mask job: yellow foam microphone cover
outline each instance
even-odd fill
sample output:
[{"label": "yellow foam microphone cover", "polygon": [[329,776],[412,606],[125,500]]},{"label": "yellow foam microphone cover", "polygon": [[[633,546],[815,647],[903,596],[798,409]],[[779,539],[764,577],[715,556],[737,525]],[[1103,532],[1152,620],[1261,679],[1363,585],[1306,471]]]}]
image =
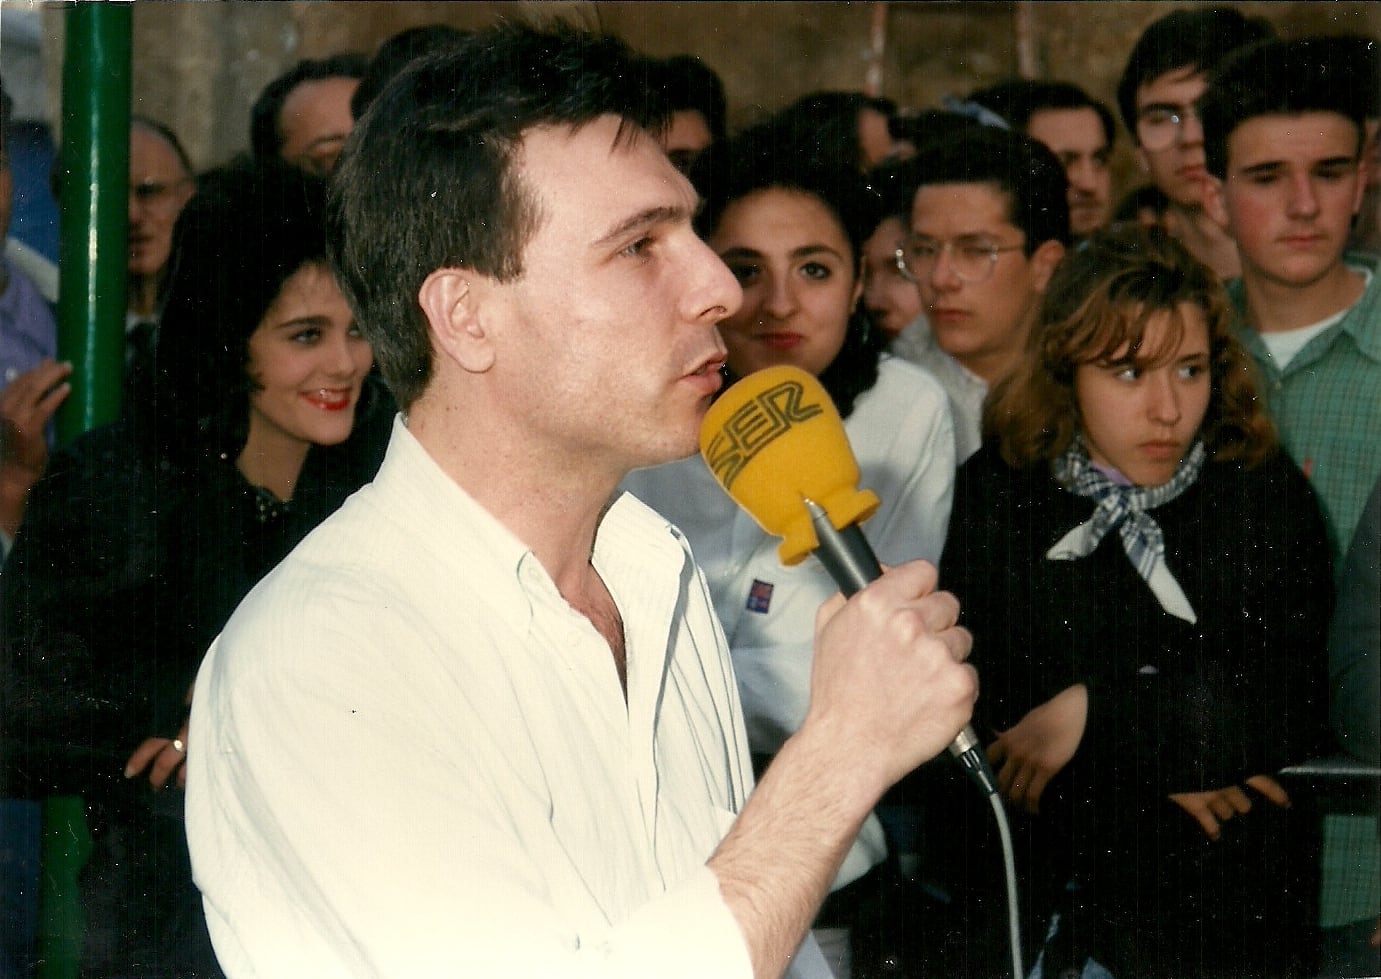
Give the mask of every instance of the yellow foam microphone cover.
[{"label": "yellow foam microphone cover", "polygon": [[837,409],[819,381],[809,373],[793,366],[776,366],[756,372],[735,383],[714,402],[701,427],[700,442],[702,456],[725,491],[769,533],[783,538],[778,555],[785,565],[797,564],[819,545],[804,499],[809,499],[823,508],[836,530],[861,522],[877,511],[880,501],[874,492],[858,489],[860,473]]}]

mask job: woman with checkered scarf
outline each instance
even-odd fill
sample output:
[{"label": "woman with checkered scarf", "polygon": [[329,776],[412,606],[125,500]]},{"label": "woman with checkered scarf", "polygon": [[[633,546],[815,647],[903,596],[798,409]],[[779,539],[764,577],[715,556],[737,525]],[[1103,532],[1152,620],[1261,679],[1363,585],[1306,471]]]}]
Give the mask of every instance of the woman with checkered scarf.
[{"label": "woman with checkered scarf", "polygon": [[[984,448],[959,470],[941,583],[959,596],[984,688],[977,713],[1017,837],[1024,933],[1044,976],[1308,975],[1318,846],[1276,772],[1322,751],[1327,713],[1325,639],[1333,588],[1330,556],[1316,500],[1304,477],[1281,452],[1217,280],[1176,242],[1135,229],[1098,234],[1067,257],[1052,278],[1022,365],[986,402]],[[935,868],[974,921],[1006,922],[1001,884],[972,853],[996,851],[996,840],[972,840],[966,866]],[[965,833],[988,834],[990,821],[975,816]]]}]

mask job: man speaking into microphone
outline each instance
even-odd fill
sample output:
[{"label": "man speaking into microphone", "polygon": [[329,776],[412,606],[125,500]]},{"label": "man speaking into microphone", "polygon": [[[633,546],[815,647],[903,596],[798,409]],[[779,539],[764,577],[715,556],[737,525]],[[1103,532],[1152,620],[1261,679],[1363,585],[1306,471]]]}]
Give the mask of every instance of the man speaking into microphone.
[{"label": "man speaking into microphone", "polygon": [[228,976],[736,977],[827,974],[817,946],[803,938],[858,829],[888,785],[947,745],[969,718],[977,689],[955,603],[923,562],[898,567],[848,601],[836,596],[819,611],[810,712],[753,789],[737,693],[723,637],[683,537],[634,498],[613,496],[628,471],[692,454],[725,354],[716,327],[742,300],[734,277],[691,229],[697,196],[656,143],[665,114],[643,82],[652,69],[614,39],[506,24],[400,74],[359,121],[337,172],[331,212],[335,269],[402,409],[380,475],[312,535],[249,596],[213,646],[199,675],[188,745],[187,823],[193,864],[217,954]]}]

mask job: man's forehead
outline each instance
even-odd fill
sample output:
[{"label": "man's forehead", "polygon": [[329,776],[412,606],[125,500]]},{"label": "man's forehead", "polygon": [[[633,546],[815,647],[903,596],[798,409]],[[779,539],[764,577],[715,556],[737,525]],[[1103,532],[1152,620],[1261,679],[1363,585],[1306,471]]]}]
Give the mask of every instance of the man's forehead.
[{"label": "man's forehead", "polygon": [[1101,119],[1091,106],[1053,107],[1039,110],[1032,114],[1027,124],[1028,134],[1044,142],[1058,141],[1062,143],[1083,142],[1092,137],[1100,145],[1106,142]]},{"label": "man's forehead", "polygon": [[1137,87],[1136,100],[1138,106],[1165,101],[1182,101],[1187,103],[1195,101],[1207,89],[1207,75],[1197,64],[1189,64],[1161,74]]},{"label": "man's forehead", "polygon": [[637,215],[655,210],[693,212],[697,203],[695,192],[667,158],[653,134],[615,116],[603,116],[585,125],[543,124],[525,130],[514,153],[513,165],[546,220],[563,217],[577,221],[583,237],[595,242]]},{"label": "man's forehead", "polygon": [[130,149],[130,160],[131,170],[135,175],[175,176],[182,175],[182,163],[175,150],[162,135],[137,125],[131,132]]},{"label": "man's forehead", "polygon": [[1361,134],[1355,121],[1342,114],[1328,111],[1315,111],[1295,114],[1264,114],[1244,120],[1232,130],[1227,140],[1229,163],[1235,167],[1256,165],[1305,153],[1314,161],[1355,157],[1360,150]]},{"label": "man's forehead", "polygon": [[925,220],[949,222],[958,219],[978,230],[997,224],[1011,225],[1011,198],[1009,193],[997,183],[976,181],[922,184],[913,198],[912,217],[913,224]]}]

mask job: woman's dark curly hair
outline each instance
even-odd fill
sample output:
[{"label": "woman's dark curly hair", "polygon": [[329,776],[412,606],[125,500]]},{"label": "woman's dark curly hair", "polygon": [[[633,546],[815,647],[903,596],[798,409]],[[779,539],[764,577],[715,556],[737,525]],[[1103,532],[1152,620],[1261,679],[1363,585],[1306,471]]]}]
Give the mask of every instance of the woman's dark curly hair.
[{"label": "woman's dark curly hair", "polygon": [[[1263,460],[1276,447],[1275,431],[1266,412],[1251,359],[1236,338],[1228,298],[1214,273],[1191,256],[1181,244],[1161,232],[1123,225],[1096,234],[1065,256],[1055,271],[1045,293],[1021,362],[994,390],[984,409],[984,438],[999,438],[1001,454],[1009,464],[1020,468],[1060,457],[1079,431],[1079,410],[1073,386],[1077,366],[1127,357],[1138,365],[1151,366],[1166,362],[1179,347],[1185,328],[1183,305],[1200,308],[1207,322],[1212,393],[1200,434],[1213,459],[1236,459],[1251,467]],[[1168,313],[1172,327],[1156,350],[1142,348],[1149,320]]]},{"label": "woman's dark curly hair", "polygon": [[[880,196],[869,188],[863,176],[842,161],[837,166],[806,158],[794,146],[790,128],[769,122],[747,130],[724,143],[715,143],[700,156],[690,175],[705,203],[697,219],[697,230],[706,239],[710,238],[727,208],[734,202],[759,191],[776,188],[799,192],[816,198],[831,212],[851,246],[855,278],[862,275],[863,244],[887,212]],[[844,417],[849,417],[857,397],[876,384],[879,360],[886,339],[859,302],[850,315],[842,348],[818,378]]]}]

